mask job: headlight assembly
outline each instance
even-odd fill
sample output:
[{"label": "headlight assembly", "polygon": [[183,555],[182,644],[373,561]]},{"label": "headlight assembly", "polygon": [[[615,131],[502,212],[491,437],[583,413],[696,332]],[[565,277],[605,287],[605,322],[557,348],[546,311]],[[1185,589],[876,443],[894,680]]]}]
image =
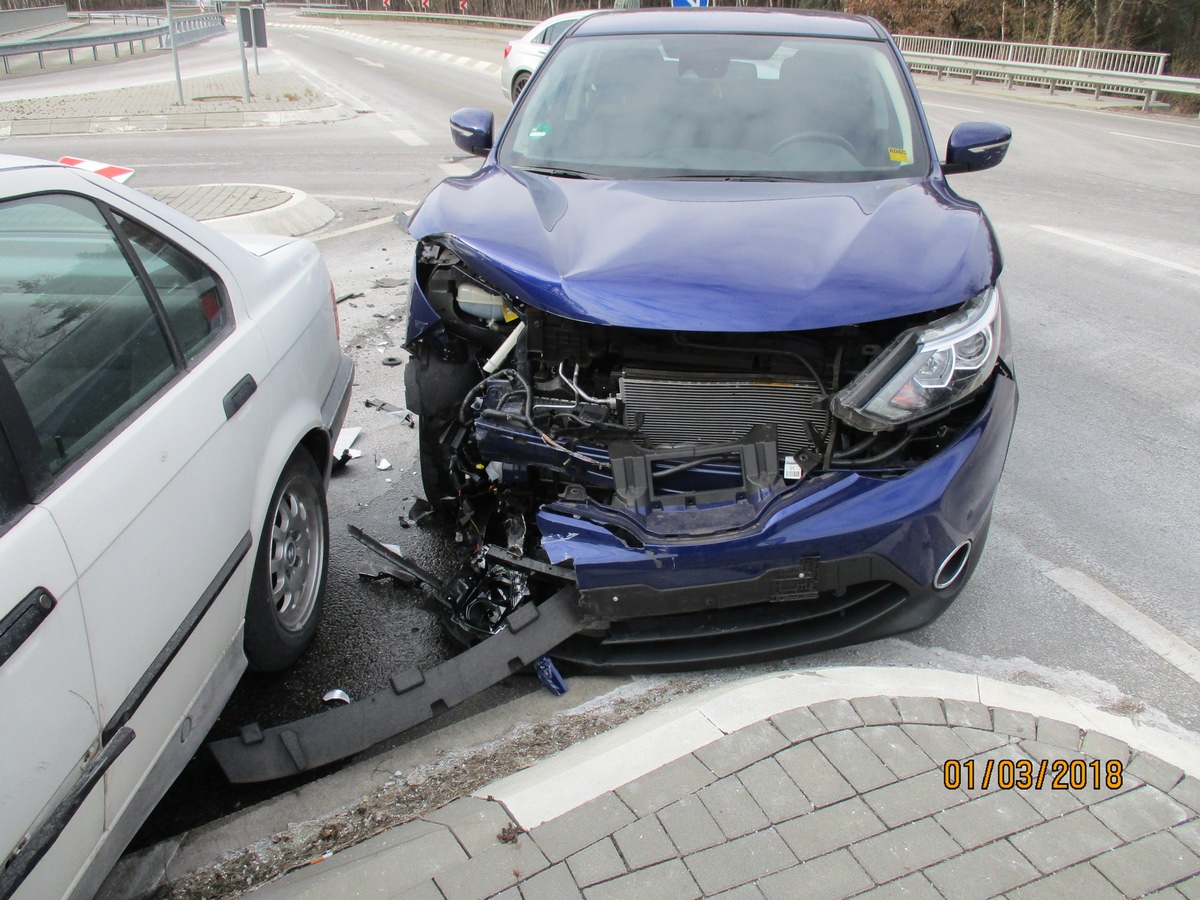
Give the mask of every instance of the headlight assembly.
[{"label": "headlight assembly", "polygon": [[1002,297],[999,285],[994,285],[970,300],[956,312],[928,325],[907,330],[890,345],[849,385],[832,398],[832,413],[858,430],[877,432],[916,422],[950,406],[973,392],[986,382],[995,366],[1001,341]]}]

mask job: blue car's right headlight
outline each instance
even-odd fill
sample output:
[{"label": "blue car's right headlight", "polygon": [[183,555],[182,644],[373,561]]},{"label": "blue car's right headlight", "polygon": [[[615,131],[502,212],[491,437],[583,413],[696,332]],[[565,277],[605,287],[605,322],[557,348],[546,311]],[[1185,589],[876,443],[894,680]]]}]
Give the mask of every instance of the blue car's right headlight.
[{"label": "blue car's right headlight", "polygon": [[974,297],[956,312],[930,324],[905,331],[845,388],[831,399],[832,413],[858,430],[877,432],[916,422],[955,404],[982,386],[995,368],[1002,337],[1002,296],[998,283]]}]

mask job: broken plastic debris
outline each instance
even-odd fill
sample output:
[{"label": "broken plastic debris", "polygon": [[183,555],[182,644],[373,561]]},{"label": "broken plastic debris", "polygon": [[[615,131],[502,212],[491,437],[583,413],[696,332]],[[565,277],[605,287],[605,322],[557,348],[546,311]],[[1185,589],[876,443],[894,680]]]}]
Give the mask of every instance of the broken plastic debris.
[{"label": "broken plastic debris", "polygon": [[351,699],[347,692],[339,688],[335,688],[324,694],[322,698],[323,702],[329,703],[333,702],[350,704]]},{"label": "broken plastic debris", "polygon": [[415,420],[411,411],[377,399],[368,399],[363,403],[368,407],[376,408],[386,413],[391,414],[400,419],[411,428],[415,428]]},{"label": "broken plastic debris", "polygon": [[351,447],[361,433],[361,427],[344,427],[340,431],[334,446],[333,452],[335,457],[340,456]]},{"label": "broken plastic debris", "polygon": [[382,288],[394,288],[399,287],[407,283],[407,279],[400,279],[388,277],[384,277],[380,278],[374,279],[375,286]]},{"label": "broken plastic debris", "polygon": [[568,692],[569,687],[548,656],[543,655],[534,662],[534,670],[542,684],[555,696],[561,696]]},{"label": "broken plastic debris", "polygon": [[434,510],[433,506],[426,500],[422,498],[417,498],[409,510],[408,513],[400,517],[400,523],[403,528],[408,528],[416,526],[425,518],[432,514]]},{"label": "broken plastic debris", "polygon": [[380,458],[376,464],[376,469],[383,471],[387,470],[391,468],[391,463],[385,458]]}]

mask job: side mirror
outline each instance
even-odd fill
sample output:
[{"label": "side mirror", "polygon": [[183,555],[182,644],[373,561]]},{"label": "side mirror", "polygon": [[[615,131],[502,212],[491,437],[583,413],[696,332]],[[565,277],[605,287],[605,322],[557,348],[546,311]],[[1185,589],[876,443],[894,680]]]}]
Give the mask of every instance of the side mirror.
[{"label": "side mirror", "polygon": [[943,174],[953,174],[984,170],[998,165],[1004,158],[1009,148],[1012,136],[1011,129],[1001,124],[982,122],[971,122],[958,124],[953,130],[947,145],[946,159],[942,166]]},{"label": "side mirror", "polygon": [[450,115],[451,135],[456,145],[463,151],[476,156],[487,156],[493,145],[494,114],[488,110],[473,108],[464,108],[456,111]]}]

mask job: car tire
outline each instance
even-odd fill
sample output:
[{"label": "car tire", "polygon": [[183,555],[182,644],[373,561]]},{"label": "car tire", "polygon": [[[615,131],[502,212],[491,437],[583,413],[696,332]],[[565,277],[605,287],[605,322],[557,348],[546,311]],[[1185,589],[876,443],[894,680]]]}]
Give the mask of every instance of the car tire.
[{"label": "car tire", "polygon": [[294,663],[312,640],[322,616],[329,560],[329,525],[324,482],[311,456],[302,448],[296,451],[286,465],[274,490],[260,539],[246,611],[244,639],[245,653],[252,669],[265,672],[278,671]]},{"label": "car tire", "polygon": [[511,91],[512,101],[514,104],[530,79],[530,73],[526,72],[520,72],[513,80]]}]

